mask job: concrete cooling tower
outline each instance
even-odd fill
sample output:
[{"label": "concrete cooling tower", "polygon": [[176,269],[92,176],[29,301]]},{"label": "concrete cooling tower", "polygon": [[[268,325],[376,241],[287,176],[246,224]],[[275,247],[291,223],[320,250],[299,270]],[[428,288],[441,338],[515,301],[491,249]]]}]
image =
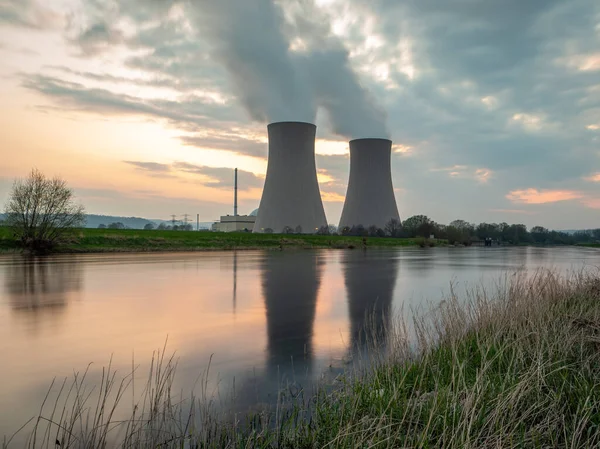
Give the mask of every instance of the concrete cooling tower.
[{"label": "concrete cooling tower", "polygon": [[339,228],[362,225],[366,228],[373,225],[383,229],[392,218],[399,219],[399,215],[395,199],[391,175],[391,150],[392,142],[386,139],[370,138],[350,140],[350,173],[346,197],[340,220]]},{"label": "concrete cooling tower", "polygon": [[315,144],[316,126],[310,123],[296,122],[276,122],[268,125],[269,148],[268,153],[268,164],[264,188],[253,232],[264,232],[268,229],[272,229],[276,233],[280,233],[287,225],[295,230],[299,225],[303,233],[315,233],[319,227],[328,225],[326,219],[318,185],[315,160]]}]

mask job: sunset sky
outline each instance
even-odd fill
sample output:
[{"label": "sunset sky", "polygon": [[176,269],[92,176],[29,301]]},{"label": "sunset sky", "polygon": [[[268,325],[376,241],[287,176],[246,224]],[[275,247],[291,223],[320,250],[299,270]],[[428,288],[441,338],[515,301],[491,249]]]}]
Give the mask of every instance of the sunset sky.
[{"label": "sunset sky", "polygon": [[443,224],[458,218],[476,222],[508,222],[562,229],[600,227],[600,2],[596,0],[372,0],[0,0],[0,203],[4,205],[14,178],[25,176],[32,167],[66,178],[89,213],[169,219],[170,215],[199,214],[202,222],[232,212],[233,167],[240,168],[240,213],[247,213],[258,207],[267,164],[266,124],[278,120],[317,121],[317,169],[328,222],[338,223],[349,173],[348,139],[363,137],[388,137],[393,140],[392,173],[400,216],[424,214]]}]

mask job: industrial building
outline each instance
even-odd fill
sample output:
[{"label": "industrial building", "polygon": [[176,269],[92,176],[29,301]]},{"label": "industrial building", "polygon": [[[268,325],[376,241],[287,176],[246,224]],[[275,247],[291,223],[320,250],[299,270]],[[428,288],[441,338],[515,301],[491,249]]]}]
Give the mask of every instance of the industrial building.
[{"label": "industrial building", "polygon": [[264,187],[254,228],[254,232],[262,233],[271,231],[278,234],[287,226],[296,229],[300,228],[302,233],[314,233],[322,226],[326,226],[327,222],[320,194],[315,163],[315,147],[316,125],[302,122],[277,122],[268,125],[268,165]]},{"label": "industrial building", "polygon": [[256,218],[253,214],[247,215],[238,215],[238,203],[237,199],[238,183],[238,169],[235,167],[234,174],[234,215],[229,215],[221,216],[220,221],[213,223],[211,230],[218,232],[241,232],[245,231],[249,232],[253,230]]},{"label": "industrial building", "polygon": [[394,194],[391,173],[391,153],[392,141],[385,139],[369,138],[350,140],[350,172],[347,192],[338,229],[360,225],[367,227],[373,225],[383,229],[391,219],[400,219]]},{"label": "industrial building", "polygon": [[219,232],[235,232],[252,231],[254,226],[256,217],[248,215],[227,215],[219,217],[221,221],[213,223],[211,230]]}]

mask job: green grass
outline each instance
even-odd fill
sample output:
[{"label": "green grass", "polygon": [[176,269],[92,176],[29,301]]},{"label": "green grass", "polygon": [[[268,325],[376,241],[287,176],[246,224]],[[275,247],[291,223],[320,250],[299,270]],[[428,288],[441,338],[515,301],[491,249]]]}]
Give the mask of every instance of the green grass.
[{"label": "green grass", "polygon": [[[274,410],[226,420],[216,416],[204,388],[200,399],[190,399],[186,406],[170,387],[175,371],[175,360],[154,359],[144,398],[133,410],[131,420],[114,423],[106,412],[113,406],[106,399],[111,391],[122,398],[129,384],[115,383],[113,374],[108,369],[96,394],[88,402],[76,400],[73,411],[59,406],[48,404],[35,419],[38,441],[30,428],[29,447],[43,447],[47,441],[59,440],[62,447],[102,447],[116,433],[123,447],[280,448],[593,448],[600,447],[600,277],[597,272],[559,277],[554,272],[541,271],[532,277],[512,275],[503,280],[494,295],[477,288],[466,298],[449,297],[427,315],[415,319],[416,338],[410,341],[403,322],[390,329],[389,350],[367,373],[350,372],[334,392],[319,394],[306,403],[281,404]],[[74,392],[85,391],[82,378],[77,378]]]},{"label": "green grass", "polygon": [[[73,231],[66,242],[57,248],[57,252],[116,252],[149,251],[186,251],[228,249],[295,248],[359,248],[363,246],[363,237],[307,235],[283,235],[273,234],[227,233],[183,231],[86,229],[78,229]],[[412,246],[423,244],[422,239],[400,239],[367,237],[366,242],[367,247],[387,247]],[[0,228],[0,250],[10,251],[18,249],[18,245],[14,242],[9,228]],[[442,243],[441,241],[431,241],[426,244],[433,246]]]}]

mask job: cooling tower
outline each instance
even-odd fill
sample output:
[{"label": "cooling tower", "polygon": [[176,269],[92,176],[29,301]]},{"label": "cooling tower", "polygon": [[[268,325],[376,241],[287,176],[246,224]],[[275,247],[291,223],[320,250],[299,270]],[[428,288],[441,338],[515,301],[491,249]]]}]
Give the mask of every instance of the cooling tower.
[{"label": "cooling tower", "polygon": [[253,232],[264,232],[268,229],[272,229],[276,233],[280,233],[287,225],[295,230],[299,225],[304,233],[315,233],[319,227],[328,225],[326,219],[317,180],[315,160],[315,142],[316,126],[310,123],[294,122],[279,122],[268,125],[269,148],[268,153],[268,164],[264,188]]},{"label": "cooling tower", "polygon": [[399,215],[395,199],[391,175],[391,151],[392,141],[385,139],[367,138],[353,140],[349,142],[350,150],[350,174],[346,197],[340,220],[339,228],[362,225],[366,228],[373,225],[383,229],[392,218],[399,219]]}]

